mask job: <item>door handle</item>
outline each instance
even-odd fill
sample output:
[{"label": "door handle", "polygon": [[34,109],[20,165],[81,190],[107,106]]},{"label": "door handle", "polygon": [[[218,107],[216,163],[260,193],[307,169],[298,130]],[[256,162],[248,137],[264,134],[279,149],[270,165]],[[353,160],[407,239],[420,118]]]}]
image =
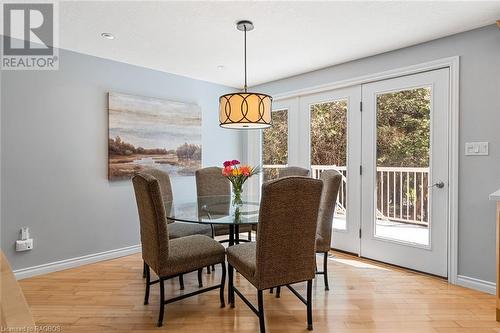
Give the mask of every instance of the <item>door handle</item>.
[{"label": "door handle", "polygon": [[429,186],[429,188],[435,187],[441,189],[442,187],[443,189],[445,185],[443,181],[438,181],[440,182],[437,182]]}]

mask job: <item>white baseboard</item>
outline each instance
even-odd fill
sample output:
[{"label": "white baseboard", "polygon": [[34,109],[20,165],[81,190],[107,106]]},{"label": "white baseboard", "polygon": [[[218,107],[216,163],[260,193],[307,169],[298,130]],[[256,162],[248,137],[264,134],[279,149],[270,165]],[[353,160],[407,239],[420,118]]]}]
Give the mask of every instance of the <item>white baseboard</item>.
[{"label": "white baseboard", "polygon": [[137,253],[141,251],[141,245],[131,246],[107,251],[83,256],[40,265],[19,269],[12,272],[18,280],[49,273],[59,271],[84,265],[125,256]]},{"label": "white baseboard", "polygon": [[478,279],[466,276],[460,275],[458,275],[457,278],[456,284],[464,287],[472,289],[491,294],[495,295],[496,293],[496,283],[491,282]]}]

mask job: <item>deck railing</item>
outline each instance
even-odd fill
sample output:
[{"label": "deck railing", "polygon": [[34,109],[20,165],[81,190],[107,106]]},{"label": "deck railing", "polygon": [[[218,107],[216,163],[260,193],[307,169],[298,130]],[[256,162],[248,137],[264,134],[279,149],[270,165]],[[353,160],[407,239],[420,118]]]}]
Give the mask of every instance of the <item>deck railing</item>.
[{"label": "deck railing", "polygon": [[[429,191],[428,187],[429,181],[429,168],[411,167],[377,167],[377,219],[411,224],[428,225]],[[318,179],[323,171],[333,169],[339,171],[343,176],[343,181],[339,193],[337,203],[337,213],[345,212],[347,205],[347,171],[346,166],[324,165],[311,165],[311,177]],[[283,168],[287,165],[264,165],[263,168],[276,169]]]}]

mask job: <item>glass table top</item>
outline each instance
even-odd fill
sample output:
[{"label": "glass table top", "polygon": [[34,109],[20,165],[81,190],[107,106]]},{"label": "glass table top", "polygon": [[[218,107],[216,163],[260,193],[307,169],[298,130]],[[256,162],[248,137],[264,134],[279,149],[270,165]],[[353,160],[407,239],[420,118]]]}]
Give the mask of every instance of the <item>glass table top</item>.
[{"label": "glass table top", "polygon": [[243,203],[240,205],[232,205],[232,196],[224,195],[222,196],[214,196],[198,197],[197,201],[176,203],[176,201],[165,201],[164,203],[167,219],[175,221],[183,222],[207,224],[236,224],[240,225],[257,224],[259,216],[259,197],[242,196]]}]

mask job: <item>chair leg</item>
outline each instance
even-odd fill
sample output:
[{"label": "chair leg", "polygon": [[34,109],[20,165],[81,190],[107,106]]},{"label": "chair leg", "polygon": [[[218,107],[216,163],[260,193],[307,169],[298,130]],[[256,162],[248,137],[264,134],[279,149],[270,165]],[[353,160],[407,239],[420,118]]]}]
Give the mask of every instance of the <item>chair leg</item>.
[{"label": "chair leg", "polygon": [[180,290],[184,290],[184,283],[183,276],[182,274],[180,275],[179,276]]},{"label": "chair leg", "polygon": [[228,300],[230,304],[230,307],[233,308],[235,307],[234,290],[233,286],[234,280],[233,282],[234,275],[234,271],[232,265],[228,263],[228,273],[229,277],[228,288]]},{"label": "chair leg", "polygon": [[144,264],[145,275],[146,281],[146,287],[145,292],[144,305],[147,305],[149,302],[150,284],[150,270],[148,265],[146,264]]},{"label": "chair leg", "polygon": [[200,288],[203,287],[202,276],[203,269],[198,269],[198,283]]},{"label": "chair leg", "polygon": [[225,285],[226,273],[226,267],[225,262],[222,262],[221,264],[222,272],[221,281],[220,292],[220,296],[221,308],[224,308],[225,306],[224,289]]},{"label": "chair leg", "polygon": [[146,274],[147,274],[146,272],[147,268],[147,264],[144,262],[143,263],[143,276],[141,277],[146,278]]},{"label": "chair leg", "polygon": [[211,274],[211,271],[210,266],[205,267],[207,268],[207,274]]},{"label": "chair leg", "polygon": [[258,302],[258,313],[259,319],[260,333],[265,333],[265,319],[263,301],[263,294],[262,290],[258,290],[258,296],[257,294]]},{"label": "chair leg", "polygon": [[252,241],[252,233],[250,230],[248,233],[248,240],[251,241]]},{"label": "chair leg", "polygon": [[327,291],[329,290],[328,275],[328,252],[325,252],[324,255],[323,272],[324,278],[325,290]]},{"label": "chair leg", "polygon": [[280,298],[280,294],[281,288],[279,285],[276,289],[276,298]]},{"label": "chair leg", "polygon": [[274,292],[274,288],[270,288],[270,294],[273,294]]},{"label": "chair leg", "polygon": [[308,280],[307,283],[307,329],[309,330],[313,330],[312,311],[312,280]]},{"label": "chair leg", "polygon": [[215,265],[212,265],[212,271],[215,271]]},{"label": "chair leg", "polygon": [[159,278],[160,288],[160,310],[159,314],[158,327],[161,327],[163,323],[164,313],[165,301],[164,284],[164,280],[161,278]]}]

